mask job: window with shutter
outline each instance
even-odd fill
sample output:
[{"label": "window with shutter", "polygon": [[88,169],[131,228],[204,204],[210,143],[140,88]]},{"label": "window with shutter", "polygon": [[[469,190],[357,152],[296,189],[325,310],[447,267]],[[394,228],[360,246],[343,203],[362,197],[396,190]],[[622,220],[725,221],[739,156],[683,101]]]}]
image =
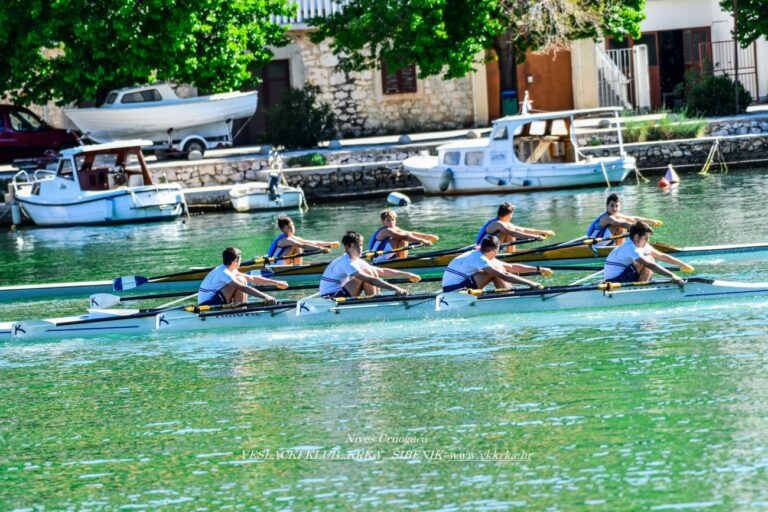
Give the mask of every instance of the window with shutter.
[{"label": "window with shutter", "polygon": [[411,64],[393,72],[388,72],[386,63],[382,61],[382,81],[384,94],[392,94],[413,93],[417,92],[417,76],[415,64]]}]

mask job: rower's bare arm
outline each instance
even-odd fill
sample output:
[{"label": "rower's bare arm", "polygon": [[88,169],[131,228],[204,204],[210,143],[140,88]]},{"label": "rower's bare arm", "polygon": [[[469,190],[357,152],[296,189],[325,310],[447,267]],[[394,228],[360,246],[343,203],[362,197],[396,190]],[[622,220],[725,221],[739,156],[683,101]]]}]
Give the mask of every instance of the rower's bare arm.
[{"label": "rower's bare arm", "polygon": [[656,263],[644,257],[638,260],[643,265],[648,268],[656,274],[662,275],[668,277],[674,281],[679,283],[682,282],[682,279],[671,271]]},{"label": "rower's bare arm", "polygon": [[537,273],[541,274],[545,276],[549,276],[553,273],[551,269],[547,267],[538,266],[534,266],[516,263],[504,263],[504,269],[509,273],[515,274],[530,273]]},{"label": "rower's bare arm", "polygon": [[340,245],[340,243],[336,241],[328,242],[324,241],[312,240],[306,240],[302,238],[296,237],[292,237],[294,238],[302,243],[311,244],[318,247],[323,248],[338,248]]},{"label": "rower's bare arm", "polygon": [[417,282],[421,280],[421,277],[416,274],[412,273],[389,268],[383,267],[376,267],[379,276],[395,278],[404,278],[408,279],[412,282]]},{"label": "rower's bare arm", "polygon": [[288,284],[286,281],[276,280],[260,276],[244,274],[240,274],[243,275],[248,282],[258,286],[274,286],[283,289],[288,288]]},{"label": "rower's bare arm", "polygon": [[328,249],[328,247],[321,245],[317,242],[304,240],[300,238],[296,237],[290,237],[285,239],[288,245],[309,251],[322,250]]},{"label": "rower's bare arm", "polygon": [[633,217],[620,214],[616,214],[614,215],[610,215],[606,217],[609,225],[617,226],[628,230],[635,221]]},{"label": "rower's bare arm", "polygon": [[238,281],[233,281],[237,284],[238,289],[246,294],[254,297],[259,298],[270,304],[274,304],[277,302],[275,298],[257,289],[242,283]]},{"label": "rower's bare arm", "polygon": [[380,288],[384,288],[392,290],[399,295],[407,295],[407,290],[396,285],[389,283],[386,281],[377,277],[371,275],[364,272],[359,272],[351,276],[356,277],[373,286]]},{"label": "rower's bare arm", "polygon": [[522,228],[517,226],[509,226],[499,223],[499,231],[508,236],[517,238],[521,238],[531,236],[538,236],[538,234],[532,232],[535,230],[530,230],[526,228]]},{"label": "rower's bare arm", "polygon": [[669,254],[663,253],[659,251],[654,250],[653,255],[656,260],[660,260],[670,264],[679,266],[683,271],[689,273],[694,271],[694,267],[683,261]]},{"label": "rower's bare arm", "polygon": [[555,235],[555,231],[551,230],[543,230],[530,228],[526,228],[518,226],[515,226],[515,229],[519,230],[524,236],[540,236],[547,237]]},{"label": "rower's bare arm", "polygon": [[541,284],[537,283],[513,274],[502,271],[492,266],[490,266],[485,268],[489,273],[507,282],[516,284],[520,284],[528,286],[532,288],[544,288]]},{"label": "rower's bare arm", "polygon": [[439,241],[439,237],[436,235],[431,234],[427,233],[415,232],[415,231],[411,233],[415,236],[422,238],[422,239],[427,241],[431,244],[435,243]]},{"label": "rower's bare arm", "polygon": [[421,233],[408,231],[399,228],[393,227],[386,230],[395,238],[403,239],[411,243],[422,243],[430,246],[432,242]]}]

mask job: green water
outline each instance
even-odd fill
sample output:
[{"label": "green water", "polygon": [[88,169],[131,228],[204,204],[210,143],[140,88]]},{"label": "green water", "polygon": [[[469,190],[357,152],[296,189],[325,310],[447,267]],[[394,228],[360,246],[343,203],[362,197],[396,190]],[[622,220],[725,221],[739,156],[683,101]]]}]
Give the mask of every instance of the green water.
[{"label": "green water", "polygon": [[[8,343],[0,345],[0,510],[224,510],[391,509],[437,510],[578,509],[601,510],[753,509],[768,507],[768,402],[764,375],[768,364],[768,300],[747,302],[483,318],[468,320],[374,324],[296,331],[243,331],[127,339],[75,340],[58,343]],[[0,284],[106,278],[131,273],[155,274],[216,263],[222,246],[237,245],[250,255],[263,254],[275,232],[273,214],[195,216],[187,223],[102,228],[32,229],[0,234]],[[651,185],[615,187],[624,198],[624,211],[666,220],[655,238],[683,246],[768,241],[764,204],[768,181],[761,171],[708,177],[686,176],[680,188],[666,194]],[[441,234],[440,248],[465,244],[492,214],[503,195],[459,198],[417,198],[409,209],[400,209],[400,225]],[[557,230],[558,240],[579,237],[603,206],[604,189],[509,195],[518,207],[515,218],[520,224]],[[318,206],[296,219],[299,233],[309,238],[336,239],[346,228],[372,233],[381,201]],[[768,280],[768,261],[748,260],[733,263],[714,260],[696,265],[702,274]],[[0,305],[0,320],[82,308],[82,300]]]}]

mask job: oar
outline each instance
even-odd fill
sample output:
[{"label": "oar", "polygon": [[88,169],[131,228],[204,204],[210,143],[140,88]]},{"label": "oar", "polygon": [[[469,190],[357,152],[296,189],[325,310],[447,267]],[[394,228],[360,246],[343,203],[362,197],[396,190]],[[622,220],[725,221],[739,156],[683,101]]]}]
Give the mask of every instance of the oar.
[{"label": "oar", "polygon": [[[546,300],[548,295],[569,293],[573,292],[597,290],[608,292],[623,288],[641,287],[651,285],[678,284],[671,280],[666,281],[644,281],[628,283],[618,283],[608,282],[590,285],[571,285],[555,287],[549,287],[537,290],[525,289],[520,289],[510,292],[485,292],[481,290],[458,291],[440,294],[436,298],[436,309],[439,311],[467,306],[479,300],[519,296],[541,296]],[[711,284],[714,280],[702,278],[689,278],[682,283],[695,282]]]},{"label": "oar", "polygon": [[605,238],[588,238],[571,242],[543,246],[523,251],[508,254],[498,255],[499,259],[510,259],[522,256],[541,253],[547,251],[582,246],[591,246],[606,241],[616,240],[628,237],[627,233],[622,235],[616,235]]},{"label": "oar", "polygon": [[[331,262],[319,262],[306,265],[297,265],[275,271],[268,268],[261,269],[259,274],[263,277],[272,278],[270,277],[288,274],[309,269],[318,268],[327,266]],[[418,243],[401,248],[388,251],[366,251],[361,254],[361,258],[369,259],[371,258],[408,250],[422,246],[424,244]]]},{"label": "oar", "polygon": [[328,298],[316,297],[300,299],[296,303],[296,308],[297,316],[316,314],[328,311],[341,304],[348,305],[353,305],[362,303],[366,304],[382,302],[409,302],[416,301],[431,300],[435,298],[435,293],[426,293],[428,294],[405,295],[397,295],[391,294],[357,298]]},{"label": "oar", "polygon": [[[181,272],[150,277],[140,276],[141,275],[124,276],[113,279],[113,291],[124,291],[133,289],[149,282],[155,282],[160,280],[190,276],[203,272],[208,272],[217,267],[207,267]],[[259,264],[264,264],[273,263],[280,259],[285,259],[282,257],[265,257],[254,258],[241,263],[241,267]],[[309,256],[322,253],[327,253],[327,250],[318,250],[304,253],[300,256]]]},{"label": "oar", "polygon": [[[419,260],[463,253],[473,249],[478,245],[476,243],[462,247],[419,254],[396,260],[399,263]],[[500,249],[516,245],[531,243],[543,240],[543,237],[537,236],[534,237],[526,238],[500,244]]]}]

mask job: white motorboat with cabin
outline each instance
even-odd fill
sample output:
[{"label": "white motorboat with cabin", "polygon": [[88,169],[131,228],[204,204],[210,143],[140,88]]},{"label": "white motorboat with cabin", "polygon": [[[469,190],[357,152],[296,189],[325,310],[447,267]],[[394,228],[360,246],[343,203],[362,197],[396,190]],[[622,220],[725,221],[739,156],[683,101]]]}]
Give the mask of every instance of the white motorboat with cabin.
[{"label": "white motorboat with cabin", "polygon": [[234,120],[252,116],[256,112],[258,96],[257,91],[243,92],[233,92],[185,98],[179,97],[169,83],[159,83],[140,87],[131,87],[110,91],[104,104],[96,108],[71,109],[63,111],[87,137],[96,142],[106,142],[129,138],[139,138],[152,140],[154,147],[189,152],[193,150],[203,151],[217,147],[231,146],[232,140],[232,124]]},{"label": "white motorboat with cabin", "polygon": [[[625,154],[618,117],[622,109],[618,107],[527,114],[505,117],[495,121],[489,138],[449,143],[438,147],[438,156],[416,156],[405,159],[403,167],[419,180],[428,194],[450,194],[508,192],[536,189],[550,189],[619,183],[636,168],[635,158]],[[617,125],[619,155],[598,157],[583,154],[579,149],[575,131],[575,120],[583,116],[613,114]]]},{"label": "white motorboat with cabin", "polygon": [[31,176],[27,171],[20,171],[13,178],[14,201],[23,213],[39,226],[55,226],[85,224],[108,224],[166,220],[176,219],[187,205],[180,184],[156,184],[149,172],[141,150],[141,146],[150,145],[151,141],[129,140],[95,145],[83,146],[62,150],[56,171],[38,170]]}]

